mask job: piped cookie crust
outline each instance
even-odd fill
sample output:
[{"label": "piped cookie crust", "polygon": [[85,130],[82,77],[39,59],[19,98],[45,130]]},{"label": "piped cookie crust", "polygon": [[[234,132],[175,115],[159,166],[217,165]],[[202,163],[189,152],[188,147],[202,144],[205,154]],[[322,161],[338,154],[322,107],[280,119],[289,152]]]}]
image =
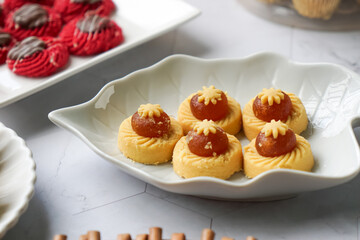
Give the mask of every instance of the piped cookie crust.
[{"label": "piped cookie crust", "polygon": [[152,164],[156,165],[162,163],[167,162],[171,160],[174,147],[177,142],[183,135],[183,131],[181,126],[175,119],[170,117],[171,122],[169,134],[163,136],[158,138],[154,137],[144,137],[139,135],[132,129],[131,122],[131,116],[122,122],[119,129],[118,140],[118,146],[121,152],[127,157],[137,162],[145,164]]},{"label": "piped cookie crust", "polygon": [[[291,93],[286,93],[290,98],[292,105],[292,109],[289,116],[285,122],[296,134],[300,134],[302,132],[306,129],[308,124],[308,120],[305,108],[300,99],[296,95]],[[253,109],[253,105],[255,98],[253,98],[246,104],[243,110],[243,126],[246,137],[250,140],[254,139],[264,126],[267,122],[260,119],[255,116]],[[265,99],[264,95],[260,98],[270,102],[276,103],[278,96],[281,100],[281,97],[276,95],[272,97],[270,101],[268,95]]]},{"label": "piped cookie crust", "polygon": [[[191,110],[190,105],[191,100],[194,95],[198,94],[199,96],[198,101],[204,102],[205,105],[210,103],[216,104],[216,102],[221,100],[221,90],[215,89],[214,85],[208,88],[204,87],[203,89],[191,95],[182,102],[179,107],[178,112],[178,120],[183,128],[185,134],[187,134],[194,126],[198,122],[202,121],[194,116]],[[228,113],[222,120],[213,121],[219,126],[226,132],[233,135],[237,134],[241,130],[242,122],[242,116],[240,104],[233,98],[227,95],[226,94],[228,105]]]}]

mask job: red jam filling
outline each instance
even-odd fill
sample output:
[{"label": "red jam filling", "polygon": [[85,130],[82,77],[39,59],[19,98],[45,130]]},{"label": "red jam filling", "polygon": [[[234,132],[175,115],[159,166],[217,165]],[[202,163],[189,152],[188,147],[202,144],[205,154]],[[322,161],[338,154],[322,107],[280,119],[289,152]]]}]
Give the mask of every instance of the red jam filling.
[{"label": "red jam filling", "polygon": [[282,92],[284,95],[284,100],[283,98],[279,104],[275,102],[271,105],[270,106],[267,102],[263,104],[258,96],[255,99],[253,103],[253,111],[256,117],[264,121],[269,122],[273,119],[277,121],[280,120],[284,122],[286,122],[288,118],[288,117],[291,113],[292,107],[292,103],[290,98],[286,93]]},{"label": "red jam filling", "polygon": [[278,156],[283,155],[292,151],[296,146],[296,137],[293,131],[289,129],[288,129],[284,135],[279,134],[276,139],[271,135],[267,137],[266,138],[265,133],[260,132],[257,137],[256,140],[255,145],[257,150],[260,155],[267,157],[274,157]]},{"label": "red jam filling", "polygon": [[171,124],[169,116],[164,112],[161,113],[159,117],[155,116],[151,117],[141,117],[137,111],[132,117],[131,120],[131,124],[134,131],[139,135],[146,137],[154,137],[158,138],[164,136],[164,135],[169,133]]},{"label": "red jam filling", "polygon": [[228,138],[226,134],[221,128],[217,128],[217,129],[216,133],[211,133],[210,131],[207,136],[203,134],[205,133],[198,134],[196,131],[192,130],[188,133],[186,137],[188,145],[189,148],[191,152],[199,156],[207,157],[219,155],[226,152],[228,148]]},{"label": "red jam filling", "polygon": [[199,95],[197,94],[193,96],[190,102],[190,106],[192,113],[197,119],[204,120],[206,119],[209,120],[217,121],[222,119],[225,118],[228,112],[228,101],[226,96],[222,91],[221,96],[221,100],[217,100],[216,104],[214,104],[210,101],[206,106],[204,102],[199,102],[198,99]]}]

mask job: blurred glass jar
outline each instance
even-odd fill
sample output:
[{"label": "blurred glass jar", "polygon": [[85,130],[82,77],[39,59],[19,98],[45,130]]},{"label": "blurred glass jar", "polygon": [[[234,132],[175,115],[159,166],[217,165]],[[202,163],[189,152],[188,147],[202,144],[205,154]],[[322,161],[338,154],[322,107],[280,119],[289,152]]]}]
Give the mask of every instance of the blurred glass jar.
[{"label": "blurred glass jar", "polygon": [[291,26],[316,30],[351,30],[360,29],[360,0],[238,0],[246,9],[262,18],[275,22]]}]

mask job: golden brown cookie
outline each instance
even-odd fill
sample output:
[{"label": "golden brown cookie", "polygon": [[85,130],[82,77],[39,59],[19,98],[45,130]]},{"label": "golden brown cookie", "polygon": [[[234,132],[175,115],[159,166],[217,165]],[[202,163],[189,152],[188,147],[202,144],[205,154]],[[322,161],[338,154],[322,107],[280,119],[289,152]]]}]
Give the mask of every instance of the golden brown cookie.
[{"label": "golden brown cookie", "polygon": [[[244,147],[244,172],[247,177],[253,178],[262,173],[269,170],[282,168],[289,169],[307,171],[311,171],[314,164],[314,160],[309,142],[305,138],[293,133],[295,138],[294,145],[290,151],[282,154],[276,154],[275,151],[281,148],[285,149],[289,147],[288,139],[283,139],[282,145],[274,146],[279,142],[281,137],[289,138],[286,135],[289,130],[287,125],[279,121],[277,122],[273,120],[271,123],[267,123],[261,132],[263,136],[271,140],[267,142],[259,141],[259,136],[251,141],[248,145]],[[269,142],[274,144],[269,146]],[[287,144],[288,146],[283,146]]]},{"label": "golden brown cookie", "polygon": [[[285,122],[297,135],[304,131],[307,127],[308,121],[305,108],[302,103],[300,99],[295,95],[291,93],[286,93],[289,97],[291,101],[292,105],[291,109],[290,114]],[[244,132],[247,138],[251,140],[257,136],[257,135],[265,125],[267,122],[256,117],[253,110],[253,105],[255,98],[253,98],[246,104],[243,110],[243,126]],[[266,90],[272,90],[270,89],[264,89],[258,96]],[[272,103],[276,105],[276,102]]]},{"label": "golden brown cookie", "polygon": [[[184,178],[189,178],[201,176],[208,176],[223,179],[227,179],[235,173],[242,169],[242,146],[238,139],[232,135],[226,133],[221,130],[228,140],[228,144],[223,153],[219,154],[212,152],[211,156],[200,156],[194,153],[190,149],[189,144],[193,141],[198,141],[193,137],[199,134],[206,134],[206,132],[216,134],[219,129],[211,120],[210,126],[211,125],[216,127],[209,127],[209,123],[204,119],[205,127],[203,122],[199,122],[195,125],[194,132],[190,132],[186,137],[182,137],[175,146],[173,156],[173,166],[175,173]],[[216,148],[215,144],[216,140],[208,142],[203,146],[205,150],[213,150]],[[225,141],[221,141],[222,144]]]},{"label": "golden brown cookie", "polygon": [[[156,121],[156,117],[160,117],[163,112],[159,105],[151,105],[153,106],[147,105],[142,105],[137,112],[133,116],[126,119],[120,125],[118,137],[118,146],[121,152],[127,157],[137,162],[145,164],[158,164],[170,161],[172,157],[173,150],[176,143],[183,135],[183,131],[181,125],[173,118],[169,117],[168,121],[161,121],[163,122]],[[144,128],[149,130],[147,134],[154,135],[155,133],[155,137],[138,135],[139,130],[135,128],[134,130],[132,122],[134,119],[138,121],[150,119],[150,125],[145,125]],[[168,131],[162,131],[162,129],[156,127],[165,125],[168,124]],[[152,123],[154,126],[150,127]],[[137,118],[134,117],[136,114]],[[155,108],[151,107],[155,106]]]},{"label": "golden brown cookie", "polygon": [[[221,92],[222,91],[215,88],[211,85],[209,88],[205,87],[201,90],[196,93],[192,94],[181,103],[178,110],[178,120],[182,126],[185,134],[187,134],[194,126],[197,122],[201,122],[203,119],[200,119],[194,116],[190,104],[193,97],[197,94],[202,94],[205,92],[206,97],[202,98],[206,104],[207,103],[211,104],[212,100],[216,98],[216,90]],[[225,93],[227,100],[228,110],[226,116],[219,120],[217,120],[206,118],[205,119],[212,120],[219,126],[223,129],[228,133],[234,135],[238,133],[241,129],[242,121],[242,116],[240,104],[233,98],[229,96]]]}]

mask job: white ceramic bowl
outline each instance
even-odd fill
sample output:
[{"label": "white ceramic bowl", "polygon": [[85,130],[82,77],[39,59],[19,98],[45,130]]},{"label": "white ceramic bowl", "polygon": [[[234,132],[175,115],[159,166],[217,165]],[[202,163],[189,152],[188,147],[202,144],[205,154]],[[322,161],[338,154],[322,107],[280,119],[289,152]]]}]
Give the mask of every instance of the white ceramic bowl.
[{"label": "white ceramic bowl", "polygon": [[[355,73],[340,66],[329,64],[305,64],[295,63],[281,56],[270,53],[262,53],[239,59],[223,59],[207,60],[181,55],[170,56],[151,67],[137,71],[121,79],[109,83],[90,101],[80,105],[54,111],[49,114],[50,121],[69,130],[82,139],[95,152],[127,173],[165,190],[178,193],[225,199],[266,199],[326,188],[341,184],[356,176],[360,169],[359,147],[355,137],[351,123],[360,125],[360,121],[353,121],[360,112],[360,77]],[[316,163],[312,173],[285,169],[268,171],[252,179],[245,178],[243,173],[237,173],[227,181],[208,177],[201,177],[189,179],[182,179],[175,174],[170,163],[157,166],[148,166],[136,163],[124,157],[117,147],[117,138],[118,128],[122,120],[136,112],[139,105],[145,103],[159,103],[167,113],[176,116],[179,104],[189,95],[204,86],[214,85],[225,91],[243,106],[263,88],[276,87],[288,92],[293,92],[301,98],[307,111],[310,122],[309,127],[304,134],[311,144]],[[243,134],[238,134],[243,146],[248,143]]]},{"label": "white ceramic bowl", "polygon": [[5,235],[6,231],[16,224],[20,216],[26,209],[34,191],[34,186],[36,177],[35,170],[35,162],[33,161],[31,151],[27,148],[23,139],[16,135],[14,131],[6,127],[0,122],[0,239]]}]

